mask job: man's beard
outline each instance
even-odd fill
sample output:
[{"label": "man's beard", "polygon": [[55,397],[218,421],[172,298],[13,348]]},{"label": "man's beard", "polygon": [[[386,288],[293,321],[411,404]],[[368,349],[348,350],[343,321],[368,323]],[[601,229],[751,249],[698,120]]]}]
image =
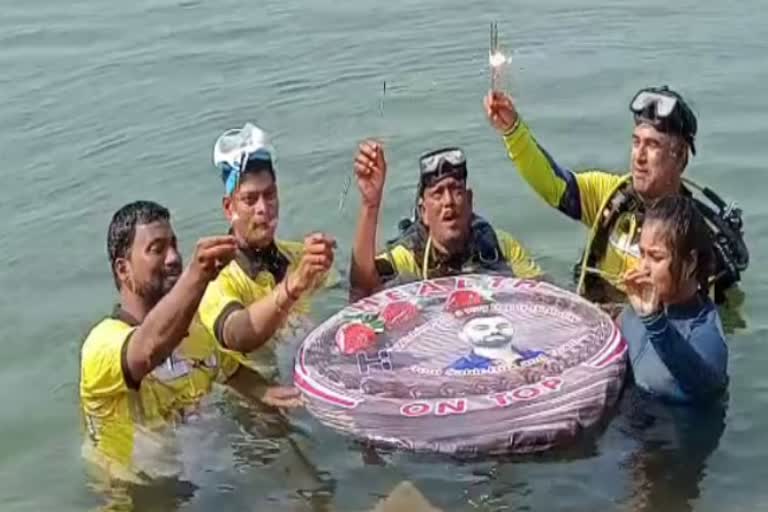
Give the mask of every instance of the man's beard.
[{"label": "man's beard", "polygon": [[164,274],[153,276],[153,278],[135,287],[134,292],[146,302],[148,306],[153,307],[170,291],[178,280],[179,274],[172,272],[164,272]]},{"label": "man's beard", "polygon": [[511,342],[511,338],[507,336],[501,335],[486,336],[474,344],[480,348],[496,349],[500,349],[506,347]]}]

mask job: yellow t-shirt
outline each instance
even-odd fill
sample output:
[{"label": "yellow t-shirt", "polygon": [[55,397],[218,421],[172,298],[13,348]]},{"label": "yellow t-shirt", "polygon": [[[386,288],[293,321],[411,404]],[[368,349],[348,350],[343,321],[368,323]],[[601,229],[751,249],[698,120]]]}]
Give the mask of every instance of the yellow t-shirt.
[{"label": "yellow t-shirt", "polygon": [[189,333],[168,359],[143,378],[137,387],[129,384],[123,369],[127,343],[136,328],[125,321],[115,318],[105,318],[90,331],[81,350],[80,403],[87,436],[85,451],[89,459],[107,470],[109,474],[128,480],[143,472],[149,475],[162,473],[163,460],[174,443],[166,428],[193,414],[201,399],[209,393],[214,382],[225,382],[239,369],[239,362],[220,350],[217,343],[209,335],[196,316],[190,326]]},{"label": "yellow t-shirt", "polygon": [[[509,234],[501,230],[494,230],[501,252],[501,258],[511,270],[516,277],[523,278],[534,278],[542,275],[542,270],[520,243]],[[398,277],[407,280],[423,279],[423,261],[418,261],[413,251],[406,247],[398,244],[389,250],[378,255],[376,259],[379,267],[383,263],[391,268]],[[428,277],[439,277],[431,274]]]},{"label": "yellow t-shirt", "polygon": [[[240,251],[234,260],[228,264],[208,286],[199,308],[199,316],[210,335],[224,347],[222,340],[224,321],[228,315],[268,296],[278,283],[270,270],[260,268],[252,269],[247,256]],[[282,339],[298,335],[308,327],[307,317],[310,311],[309,294],[303,297],[294,305],[283,327],[266,343],[253,352],[246,354],[221,348],[226,352],[256,371],[269,381],[274,379],[277,374],[275,350],[276,344]],[[275,241],[276,248],[287,261],[286,276],[298,266],[303,253],[303,243],[288,241]],[[320,279],[315,289],[325,286],[330,286],[338,277],[332,272]]]}]

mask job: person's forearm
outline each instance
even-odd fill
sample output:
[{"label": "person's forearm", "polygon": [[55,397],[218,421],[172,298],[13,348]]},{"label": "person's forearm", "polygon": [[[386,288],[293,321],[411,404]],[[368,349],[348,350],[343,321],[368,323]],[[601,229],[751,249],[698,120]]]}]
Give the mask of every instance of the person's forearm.
[{"label": "person's forearm", "polygon": [[525,122],[519,121],[515,129],[509,132],[503,137],[508,156],[512,160],[521,176],[541,198],[545,200],[552,207],[557,208],[570,217],[576,220],[581,220],[581,210],[579,194],[575,176],[571,171],[560,166],[539,145],[534,138]]},{"label": "person's forearm", "polygon": [[[665,313],[661,311],[650,315],[642,316],[641,319],[645,326],[650,340],[659,356],[679,384],[682,389],[698,399],[705,398],[722,389],[725,385],[724,378],[715,371],[699,353],[694,346],[695,341],[688,340],[671,324]],[[695,328],[689,336],[694,337],[700,335]]]},{"label": "person's forearm", "polygon": [[207,285],[207,281],[186,269],[169,293],[162,298],[148,314],[128,341],[126,361],[131,380],[137,384],[151,371],[169,357],[172,352],[185,337]]},{"label": "person's forearm", "polygon": [[379,207],[367,206],[363,205],[358,216],[350,270],[350,284],[352,289],[363,295],[369,295],[380,286],[380,277],[375,265],[376,249],[376,236]]},{"label": "person's forearm", "polygon": [[267,296],[251,304],[246,308],[235,311],[226,318],[223,330],[223,343],[226,348],[245,353],[254,351],[269,341],[283,324],[291,306],[299,299],[293,290],[288,291],[288,276],[282,281]]}]

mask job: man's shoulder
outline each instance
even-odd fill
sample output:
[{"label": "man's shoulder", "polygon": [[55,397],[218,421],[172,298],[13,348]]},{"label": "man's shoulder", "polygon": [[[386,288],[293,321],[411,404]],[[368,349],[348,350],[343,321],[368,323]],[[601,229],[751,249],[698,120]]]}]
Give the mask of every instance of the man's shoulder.
[{"label": "man's shoulder", "polygon": [[81,349],[80,376],[80,394],[82,399],[93,399],[110,395],[125,389],[121,358],[124,344],[135,328],[124,321],[109,317],[102,320],[92,328],[85,340]]},{"label": "man's shoulder", "polygon": [[494,228],[495,235],[504,257],[508,259],[514,254],[522,254],[527,256],[528,252],[522,242],[513,236],[510,232],[500,229]]},{"label": "man's shoulder", "polygon": [[215,298],[218,299],[219,295],[228,296],[239,296],[244,294],[246,289],[251,289],[255,284],[254,279],[236,258],[228,263],[208,285],[201,304],[206,304]]},{"label": "man's shoulder", "polygon": [[213,280],[209,282],[207,289],[215,288],[239,279],[245,276],[245,272],[237,261],[232,260],[223,268]]},{"label": "man's shoulder", "polygon": [[419,267],[416,260],[416,255],[412,249],[405,245],[397,243],[391,246],[387,249],[377,254],[375,260],[375,264],[380,276],[388,281],[398,276],[404,277],[408,276],[413,277],[419,275]]},{"label": "man's shoulder", "polygon": [[110,317],[105,317],[92,327],[84,340],[82,348],[82,353],[84,358],[89,354],[102,347],[114,344],[121,345],[129,333],[133,331],[134,327],[122,320]]}]

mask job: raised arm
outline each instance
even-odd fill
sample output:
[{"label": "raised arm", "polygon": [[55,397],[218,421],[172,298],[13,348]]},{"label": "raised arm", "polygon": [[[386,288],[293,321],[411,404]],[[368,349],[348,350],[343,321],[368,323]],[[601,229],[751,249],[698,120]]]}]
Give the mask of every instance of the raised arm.
[{"label": "raised arm", "polygon": [[228,236],[201,239],[197,244],[191,261],[169,293],[165,295],[149,313],[129,338],[125,348],[124,371],[126,379],[136,388],[143,378],[166,359],[185,337],[207,285],[217,274],[222,267],[234,257],[236,246],[235,238]]},{"label": "raised arm", "polygon": [[537,143],[525,122],[520,117],[511,99],[505,93],[494,91],[487,95],[484,102],[487,117],[494,128],[502,134],[508,155],[515,165],[520,175],[545,202],[573,219],[591,226],[604,198],[608,195],[620,179],[618,175],[597,171],[575,173],[569,169],[561,166]]},{"label": "raised arm", "polygon": [[335,241],[326,235],[315,233],[305,239],[303,253],[298,267],[281,281],[268,295],[249,305],[233,302],[228,311],[222,312],[216,322],[215,335],[225,348],[245,353],[254,351],[267,342],[282,325],[291,308],[304,293],[314,288],[319,280],[327,273],[333,264]]},{"label": "raised arm", "polygon": [[381,278],[375,264],[376,252],[376,238],[378,217],[381,204],[387,167],[383,149],[380,143],[372,141],[366,141],[360,144],[354,163],[354,168],[358,187],[361,197],[361,204],[358,216],[350,268],[350,287],[352,295],[357,297],[370,295],[381,285]]}]

